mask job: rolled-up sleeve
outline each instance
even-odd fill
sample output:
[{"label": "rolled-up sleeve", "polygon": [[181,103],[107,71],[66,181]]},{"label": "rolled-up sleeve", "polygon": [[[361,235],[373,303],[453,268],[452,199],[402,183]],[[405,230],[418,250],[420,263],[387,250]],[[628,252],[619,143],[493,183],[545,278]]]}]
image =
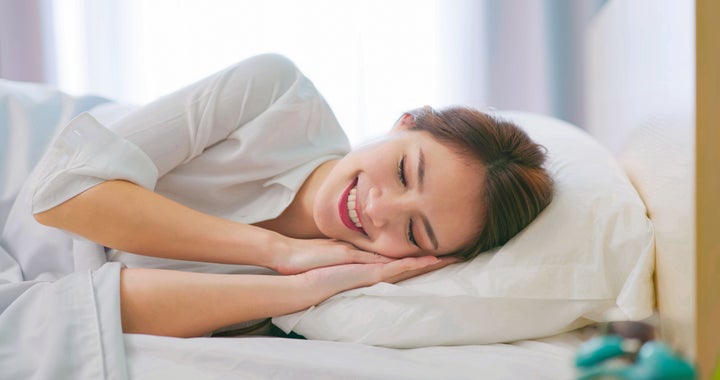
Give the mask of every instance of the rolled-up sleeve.
[{"label": "rolled-up sleeve", "polygon": [[157,168],[147,155],[135,145],[101,125],[97,120],[88,114],[84,113],[73,119],[55,140],[38,166],[31,179],[34,183],[34,190],[32,196],[32,212],[37,213],[49,209],[106,180],[115,179],[127,180],[152,190],[158,177]]}]

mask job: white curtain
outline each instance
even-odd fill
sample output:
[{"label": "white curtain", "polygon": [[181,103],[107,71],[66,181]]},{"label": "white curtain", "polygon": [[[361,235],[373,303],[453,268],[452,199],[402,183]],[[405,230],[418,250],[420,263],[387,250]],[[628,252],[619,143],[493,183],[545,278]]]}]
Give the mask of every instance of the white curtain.
[{"label": "white curtain", "polygon": [[6,78],[20,81],[39,82],[54,82],[55,78],[54,56],[51,33],[52,29],[52,15],[50,11],[50,0],[0,0],[0,78]]},{"label": "white curtain", "polygon": [[[361,1],[337,0],[1,0],[0,21],[13,20],[13,25],[0,24],[0,77],[48,82],[72,93],[94,93],[133,103],[143,103],[243,58],[260,52],[278,52],[293,59],[327,98],[354,143],[386,131],[402,111],[427,104],[438,106],[454,104],[535,111],[583,124],[582,42],[584,27],[605,0],[369,0]],[[31,45],[43,54],[17,55],[11,46],[18,35],[29,36],[29,30],[36,34],[25,46]],[[21,76],[11,67],[26,67],[35,75]]]}]

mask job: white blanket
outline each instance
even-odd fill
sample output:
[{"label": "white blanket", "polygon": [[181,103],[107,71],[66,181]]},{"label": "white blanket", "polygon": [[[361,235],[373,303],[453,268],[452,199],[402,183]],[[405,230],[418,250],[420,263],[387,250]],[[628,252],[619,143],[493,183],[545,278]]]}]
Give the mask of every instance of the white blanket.
[{"label": "white blanket", "polygon": [[[86,379],[122,379],[127,377],[119,308],[119,264],[111,263],[94,272],[78,272],[62,277],[51,274],[29,280],[12,254],[12,250],[4,238],[0,242],[0,369],[0,379],[58,379],[63,378]],[[75,97],[38,85],[0,80],[0,226],[5,237],[10,233],[5,224],[12,205],[23,183],[57,129],[77,114],[106,102],[106,99],[91,96]],[[52,246],[47,253],[52,255]]]}]

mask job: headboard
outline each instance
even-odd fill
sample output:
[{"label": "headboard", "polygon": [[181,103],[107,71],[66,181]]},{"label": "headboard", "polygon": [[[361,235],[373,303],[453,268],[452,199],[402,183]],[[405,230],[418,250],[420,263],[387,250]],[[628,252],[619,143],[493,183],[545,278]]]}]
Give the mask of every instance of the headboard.
[{"label": "headboard", "polygon": [[713,0],[680,1],[668,0],[611,0],[600,10],[588,29],[586,57],[587,111],[586,129],[616,154],[645,203],[656,233],[656,261],[655,282],[661,337],[698,363],[702,378],[708,378],[717,367],[720,344],[720,293],[716,290],[720,284],[720,179],[718,172],[720,161],[720,133],[717,127],[720,122],[720,57],[720,28],[715,19],[720,12],[720,3]]},{"label": "headboard", "polygon": [[695,349],[693,337],[694,317],[695,242],[694,185],[694,6],[692,2],[665,0],[623,1],[609,1],[598,13],[588,29],[586,57],[587,111],[586,129],[615,153],[645,203],[656,233],[656,268],[655,277],[657,302],[662,337],[686,354],[694,358]]}]

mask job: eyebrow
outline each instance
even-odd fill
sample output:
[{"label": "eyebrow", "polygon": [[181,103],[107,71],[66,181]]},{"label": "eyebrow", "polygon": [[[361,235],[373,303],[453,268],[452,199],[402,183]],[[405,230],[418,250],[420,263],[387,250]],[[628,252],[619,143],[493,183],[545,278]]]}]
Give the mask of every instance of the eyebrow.
[{"label": "eyebrow", "polygon": [[[418,188],[421,192],[423,187],[424,182],[425,170],[425,157],[422,149],[419,149],[419,155],[417,169]],[[438,242],[435,234],[426,215],[422,214],[422,219],[426,233],[431,241],[436,252],[438,249]]]},{"label": "eyebrow", "polygon": [[423,183],[424,183],[425,167],[425,157],[423,152],[422,149],[419,149],[419,156],[417,168],[418,178],[418,186],[420,191],[422,191]]}]

